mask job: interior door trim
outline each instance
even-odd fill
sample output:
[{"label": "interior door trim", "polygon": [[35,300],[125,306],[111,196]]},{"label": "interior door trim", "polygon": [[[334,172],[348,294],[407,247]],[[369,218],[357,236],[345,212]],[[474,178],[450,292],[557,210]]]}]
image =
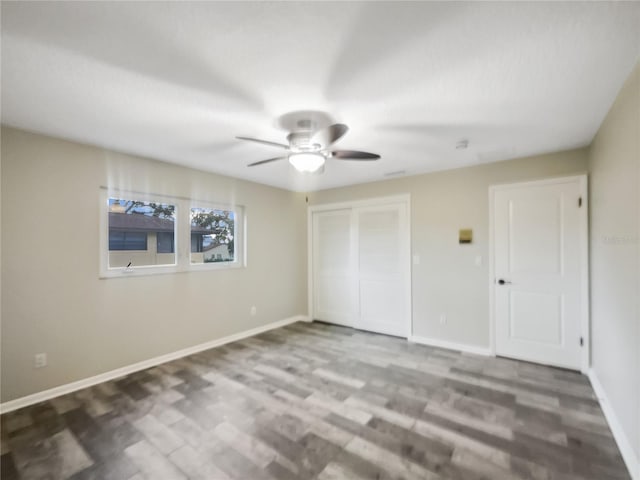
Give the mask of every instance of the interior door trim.
[{"label": "interior door trim", "polygon": [[405,283],[407,287],[405,292],[406,324],[406,339],[411,338],[413,330],[412,285],[411,244],[411,212],[410,193],[391,196],[377,197],[342,202],[312,205],[307,207],[307,302],[307,314],[310,321],[314,320],[314,299],[313,295],[314,289],[313,281],[314,277],[313,266],[313,213],[318,212],[342,209],[352,209],[360,207],[371,207],[384,205],[401,203],[405,205],[406,211],[406,229],[407,227],[406,250],[407,254],[405,270]]},{"label": "interior door trim", "polygon": [[492,355],[496,356],[495,286],[494,281],[495,277],[494,222],[495,193],[499,191],[522,187],[550,185],[573,182],[577,182],[582,202],[579,214],[580,258],[582,276],[580,282],[581,301],[580,306],[580,328],[583,341],[581,356],[581,370],[582,374],[588,374],[591,361],[590,323],[589,282],[589,248],[588,225],[588,175],[584,173],[579,175],[548,178],[530,181],[493,185],[489,186],[489,280],[490,350]]}]

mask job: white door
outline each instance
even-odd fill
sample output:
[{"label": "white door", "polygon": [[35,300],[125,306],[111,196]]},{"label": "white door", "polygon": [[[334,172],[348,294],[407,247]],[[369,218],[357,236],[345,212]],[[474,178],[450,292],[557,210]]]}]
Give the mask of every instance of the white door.
[{"label": "white door", "polygon": [[353,326],[356,315],[354,263],[352,227],[352,209],[342,209],[333,211],[317,212],[313,214],[313,287],[314,319],[349,326]]},{"label": "white door", "polygon": [[407,301],[408,284],[409,250],[406,204],[389,204],[355,209],[358,265],[358,289],[359,311],[356,328],[387,334],[407,337],[410,333],[409,316]]},{"label": "white door", "polygon": [[582,220],[581,184],[583,177],[561,179],[493,187],[493,213],[494,285],[495,345],[497,355],[505,356],[574,369],[580,369],[581,363],[583,283],[586,273],[583,259],[586,224]]}]

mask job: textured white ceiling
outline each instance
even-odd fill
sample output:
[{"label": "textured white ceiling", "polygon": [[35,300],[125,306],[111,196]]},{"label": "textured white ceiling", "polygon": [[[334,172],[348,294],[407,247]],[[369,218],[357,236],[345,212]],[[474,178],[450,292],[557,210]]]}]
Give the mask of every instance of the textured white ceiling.
[{"label": "textured white ceiling", "polygon": [[[210,3],[98,2],[2,2],[2,122],[8,125],[299,191],[320,189],[383,179],[388,172],[404,171],[408,175],[588,145],[640,54],[640,3],[636,2],[477,2],[368,2],[214,2]],[[326,111],[335,121],[348,124],[351,130],[335,146],[379,153],[383,158],[377,162],[328,161],[324,175],[300,175],[285,160],[248,169],[247,163],[280,155],[279,150],[234,139],[236,135],[254,136],[283,143],[286,132],[278,127],[278,117],[295,110]],[[455,150],[456,141],[469,139],[468,150]]]}]

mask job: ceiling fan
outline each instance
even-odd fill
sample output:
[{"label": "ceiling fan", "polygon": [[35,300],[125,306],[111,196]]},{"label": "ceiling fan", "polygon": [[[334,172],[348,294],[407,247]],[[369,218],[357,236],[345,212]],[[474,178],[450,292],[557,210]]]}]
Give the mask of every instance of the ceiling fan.
[{"label": "ceiling fan", "polygon": [[380,155],[361,151],[343,150],[331,150],[331,145],[344,136],[349,128],[343,124],[333,124],[323,129],[316,129],[314,121],[308,120],[299,120],[296,124],[296,129],[290,132],[286,137],[288,144],[273,142],[249,137],[237,136],[236,139],[251,141],[283,149],[287,151],[285,155],[255,162],[248,165],[250,167],[281,160],[287,159],[298,171],[311,173],[321,171],[327,159],[366,161],[378,160]]}]

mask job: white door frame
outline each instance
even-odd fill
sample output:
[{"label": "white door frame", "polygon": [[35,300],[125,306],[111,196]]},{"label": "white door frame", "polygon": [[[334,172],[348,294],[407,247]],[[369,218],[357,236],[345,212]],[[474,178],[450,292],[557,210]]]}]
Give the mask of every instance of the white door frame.
[{"label": "white door frame", "polygon": [[580,283],[581,303],[580,327],[583,344],[581,355],[581,372],[587,375],[590,365],[591,344],[590,339],[589,284],[589,249],[588,226],[588,174],[582,174],[573,176],[548,178],[530,181],[493,185],[489,187],[489,269],[490,321],[490,348],[492,355],[496,356],[496,345],[495,332],[496,328],[495,309],[495,282],[494,217],[495,195],[497,191],[518,187],[549,185],[571,182],[577,182],[578,184],[582,203],[579,214],[580,257],[582,276]]},{"label": "white door frame", "polygon": [[351,209],[361,207],[369,207],[400,203],[405,205],[407,224],[406,253],[405,282],[406,286],[405,299],[406,322],[405,329],[406,339],[411,338],[413,330],[412,313],[412,292],[411,249],[411,216],[410,193],[398,195],[382,197],[370,198],[359,200],[349,201],[308,206],[307,210],[308,286],[308,317],[310,321],[313,321],[315,315],[314,308],[314,300],[313,293],[314,289],[313,254],[313,213],[332,210],[345,209]]}]

